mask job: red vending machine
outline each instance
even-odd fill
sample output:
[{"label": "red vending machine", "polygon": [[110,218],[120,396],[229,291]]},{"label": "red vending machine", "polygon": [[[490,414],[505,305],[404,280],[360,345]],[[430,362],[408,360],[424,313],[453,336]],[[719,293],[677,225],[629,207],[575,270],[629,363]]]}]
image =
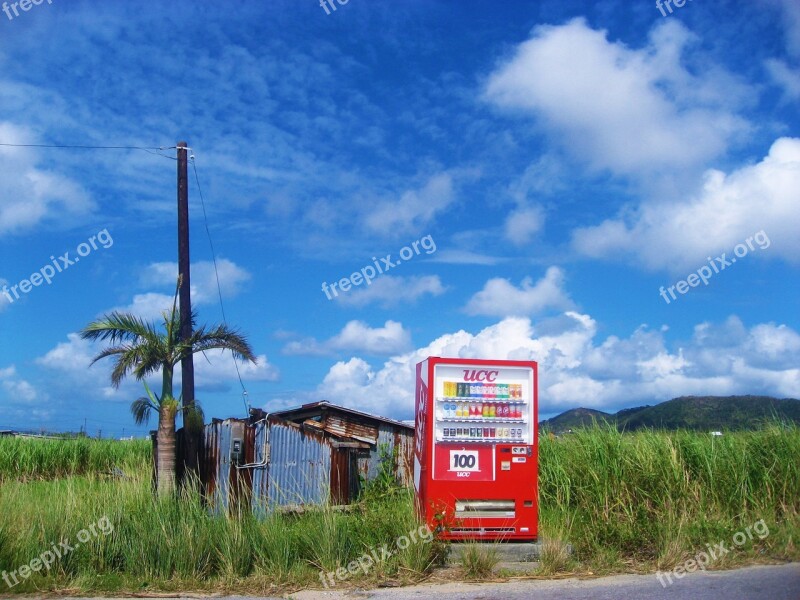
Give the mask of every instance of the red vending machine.
[{"label": "red vending machine", "polygon": [[417,512],[433,531],[438,528],[443,539],[475,539],[524,541],[535,540],[538,534],[537,387],[537,362],[531,361],[457,359],[430,357],[417,364],[414,482],[417,494]]}]

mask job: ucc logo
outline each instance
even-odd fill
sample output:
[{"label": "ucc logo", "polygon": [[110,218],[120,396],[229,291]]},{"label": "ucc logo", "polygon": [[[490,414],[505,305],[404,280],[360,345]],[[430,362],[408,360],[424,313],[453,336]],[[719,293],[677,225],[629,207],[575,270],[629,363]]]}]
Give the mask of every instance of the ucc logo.
[{"label": "ucc logo", "polygon": [[464,370],[464,381],[470,382],[475,381],[479,381],[494,382],[499,374],[499,370],[471,370]]}]

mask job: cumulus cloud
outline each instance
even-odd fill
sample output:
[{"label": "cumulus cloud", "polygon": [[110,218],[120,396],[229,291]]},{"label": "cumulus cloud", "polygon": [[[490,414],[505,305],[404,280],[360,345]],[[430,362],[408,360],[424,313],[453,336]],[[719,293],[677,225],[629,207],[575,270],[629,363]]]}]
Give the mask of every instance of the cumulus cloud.
[{"label": "cumulus cloud", "polygon": [[[0,312],[2,312],[12,303],[9,299],[4,293],[0,293]],[[0,278],[0,291],[4,287],[8,285],[8,281],[6,279]]]},{"label": "cumulus cloud", "polygon": [[11,404],[30,404],[44,397],[27,381],[19,377],[15,366],[11,365],[12,366],[0,369],[0,384]]},{"label": "cumulus cloud", "polygon": [[784,61],[776,59],[768,59],[765,63],[765,67],[769,75],[775,84],[782,88],[783,92],[783,100],[786,102],[800,100],[800,68],[792,68]]},{"label": "cumulus cloud", "polygon": [[[176,262],[157,262],[146,266],[140,275],[140,285],[170,289],[170,292],[147,292],[135,294],[130,304],[115,307],[106,312],[116,311],[132,313],[146,320],[156,320],[160,322],[163,313],[172,309],[178,270]],[[191,265],[191,293],[193,306],[211,305],[219,302],[217,283],[213,263],[209,261],[200,261]],[[239,294],[244,284],[252,278],[249,272],[227,259],[217,259],[219,282],[224,298],[231,298]]]},{"label": "cumulus cloud", "polygon": [[[661,331],[653,331],[642,325],[627,338],[610,337],[597,341],[597,325],[589,315],[568,312],[535,330],[529,318],[509,317],[474,334],[463,331],[442,336],[424,347],[389,359],[376,369],[359,356],[333,365],[318,388],[316,397],[398,418],[407,418],[413,415],[413,393],[416,363],[429,356],[445,356],[467,358],[495,358],[538,361],[540,368],[540,414],[556,412],[580,406],[611,410],[634,404],[658,402],[682,395],[768,394],[783,397],[800,397],[800,335],[787,326],[764,322],[747,329],[735,316],[720,324],[703,323],[698,325],[691,339],[674,350],[667,347]],[[781,360],[770,363],[761,355],[765,343]]]},{"label": "cumulus cloud", "polygon": [[485,98],[496,106],[530,115],[571,153],[598,169],[608,169],[619,174],[641,174],[673,168],[689,168],[723,153],[732,139],[748,130],[748,124],[736,114],[738,107],[750,100],[750,91],[729,74],[718,68],[703,68],[703,74],[696,74],[696,65],[688,66],[683,59],[696,37],[674,19],[654,27],[646,48],[634,49],[608,39],[606,31],[591,29],[581,17],[560,26],[540,26],[534,30],[531,39],[519,45],[511,56],[490,74],[485,89]]},{"label": "cumulus cloud", "polygon": [[411,346],[411,333],[403,327],[401,323],[390,320],[386,321],[383,327],[372,328],[360,321],[354,320],[347,323],[340,333],[326,341],[321,342],[313,338],[291,342],[285,346],[283,353],[297,355],[333,355],[345,352],[361,352],[374,355],[388,355],[406,352]]},{"label": "cumulus cloud", "polygon": [[337,301],[346,306],[362,307],[371,304],[378,304],[386,308],[408,303],[414,303],[423,295],[439,296],[447,290],[438,276],[412,276],[408,277],[383,275],[372,281],[370,285],[365,287],[355,288],[348,292],[339,294],[336,298]]},{"label": "cumulus cloud", "polygon": [[438,214],[450,206],[454,200],[453,180],[450,174],[443,173],[432,176],[420,190],[410,190],[402,194],[400,198],[378,203],[364,218],[365,225],[373,232],[399,234],[416,232],[433,221]]},{"label": "cumulus cloud", "polygon": [[494,278],[487,281],[483,289],[475,294],[468,302],[465,308],[466,313],[473,315],[503,316],[517,316],[537,314],[549,309],[562,309],[571,307],[572,303],[567,293],[564,289],[564,273],[559,267],[551,266],[547,271],[544,277],[534,284],[530,276],[523,279],[519,288],[505,278]]},{"label": "cumulus cloud", "polygon": [[[237,367],[230,352],[219,350],[211,350],[203,353],[196,354],[194,358],[195,370],[195,381],[197,390],[214,391],[227,391],[234,385],[237,379]],[[238,371],[244,381],[265,381],[274,382],[280,380],[280,372],[277,366],[271,364],[265,355],[258,355],[256,364],[238,361]],[[176,382],[181,381],[178,376]]]},{"label": "cumulus cloud", "polygon": [[701,266],[709,254],[715,256],[724,251],[730,253],[733,247],[762,229],[771,243],[769,252],[755,252],[754,257],[779,257],[795,264],[800,258],[800,213],[797,209],[797,192],[800,188],[800,138],[781,138],[773,143],[767,156],[757,164],[746,166],[727,175],[717,170],[708,170],[702,190],[685,202],[672,204],[646,203],[633,215],[607,220],[599,225],[575,230],[572,245],[579,253],[596,258],[619,257],[651,269],[668,268],[683,270]]},{"label": "cumulus cloud", "polygon": [[[200,304],[214,303],[218,301],[218,290],[213,261],[200,261],[191,265],[191,290],[193,302]],[[216,260],[220,286],[225,296],[230,297],[238,295],[244,283],[251,279],[250,273],[230,260],[222,258]],[[177,262],[159,262],[148,265],[144,270],[141,276],[141,281],[143,285],[170,286],[174,289],[177,281],[178,271]]]},{"label": "cumulus cloud", "polygon": [[[36,359],[36,363],[58,374],[63,380],[80,387],[96,389],[107,399],[123,400],[127,401],[141,394],[142,385],[130,377],[124,381],[119,390],[114,389],[110,384],[110,370],[113,359],[105,359],[90,367],[93,358],[106,346],[102,343],[83,340],[78,333],[69,333],[65,342],[61,342],[42,356]],[[231,353],[218,350],[212,350],[195,355],[195,381],[197,390],[214,391],[224,391],[230,389],[237,380],[236,366]],[[238,362],[238,369],[244,381],[277,381],[281,377],[278,368],[271,364],[265,355],[257,355],[257,364]],[[153,389],[160,390],[160,373],[147,380]],[[180,367],[175,372],[174,382],[177,388],[180,383]]]},{"label": "cumulus cloud", "polygon": [[[0,180],[0,236],[28,231],[42,222],[61,223],[90,213],[96,207],[88,194],[81,186],[64,176],[40,166],[41,161],[34,149],[14,147],[0,147],[0,159],[3,163],[3,176]],[[24,144],[34,142],[28,132],[8,122],[0,122],[0,138],[8,143]]]},{"label": "cumulus cloud", "polygon": [[531,242],[535,234],[541,230],[544,220],[543,211],[538,207],[533,206],[518,208],[512,211],[508,216],[505,222],[505,235],[507,239],[517,246],[525,245]]}]

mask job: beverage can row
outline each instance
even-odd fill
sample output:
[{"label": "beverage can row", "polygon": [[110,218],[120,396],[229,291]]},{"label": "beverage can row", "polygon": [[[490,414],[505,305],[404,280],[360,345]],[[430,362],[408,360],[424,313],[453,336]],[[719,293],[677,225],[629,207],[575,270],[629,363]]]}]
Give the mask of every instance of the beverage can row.
[{"label": "beverage can row", "polygon": [[442,406],[442,413],[441,418],[514,418],[519,419],[523,417],[523,406],[519,404],[512,404],[500,402],[476,402],[472,403],[444,403]]},{"label": "beverage can row", "polygon": [[443,439],[523,439],[523,428],[479,427],[457,427],[455,428],[443,428]]},{"label": "beverage can row", "polygon": [[467,383],[448,381],[444,381],[444,397],[449,398],[489,398],[512,399],[522,399],[522,384],[482,383]]}]

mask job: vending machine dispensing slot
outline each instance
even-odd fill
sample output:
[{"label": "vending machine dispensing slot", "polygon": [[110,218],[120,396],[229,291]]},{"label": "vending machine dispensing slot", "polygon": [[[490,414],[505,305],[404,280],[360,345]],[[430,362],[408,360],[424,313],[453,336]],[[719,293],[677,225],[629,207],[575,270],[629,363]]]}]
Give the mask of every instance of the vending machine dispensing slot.
[{"label": "vending machine dispensing slot", "polygon": [[514,500],[457,500],[455,504],[455,517],[499,517],[501,518],[515,517],[515,504]]}]

